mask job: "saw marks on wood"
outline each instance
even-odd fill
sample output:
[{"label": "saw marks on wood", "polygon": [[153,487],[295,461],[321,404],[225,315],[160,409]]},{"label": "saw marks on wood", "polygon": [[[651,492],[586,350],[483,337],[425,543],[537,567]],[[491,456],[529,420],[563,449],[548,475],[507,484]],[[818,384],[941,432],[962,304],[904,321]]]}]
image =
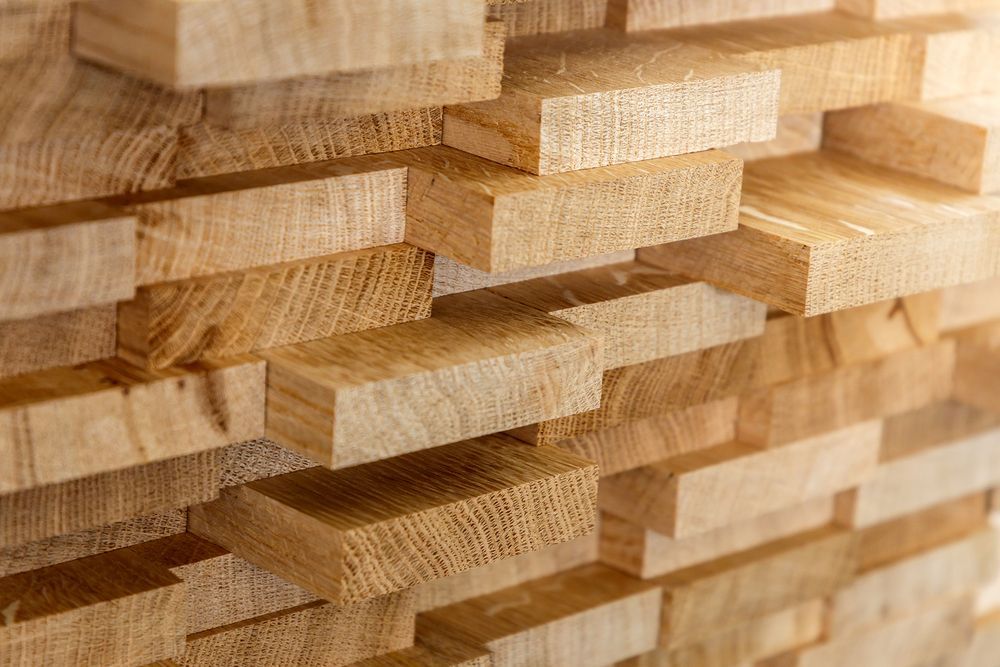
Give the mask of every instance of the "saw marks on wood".
[{"label": "saw marks on wood", "polygon": [[6,464],[0,475],[0,492],[17,491],[188,454],[263,435],[265,362],[245,357],[233,357],[224,361],[149,372],[115,358],[72,367],[60,367],[0,380],[0,452]]},{"label": "saw marks on wood", "polygon": [[482,46],[483,1],[479,0],[442,0],[431,5],[414,0],[374,0],[358,6],[348,0],[324,0],[320,2],[261,0],[234,2],[227,0],[88,0],[80,3],[74,16],[74,54],[168,86],[186,87],[209,86],[396,65],[477,55]]},{"label": "saw marks on wood", "polygon": [[629,31],[657,29],[755,19],[786,15],[826,11],[834,8],[835,0],[620,0],[608,0],[608,24]]},{"label": "saw marks on wood", "polygon": [[738,231],[661,246],[638,253],[641,260],[708,281],[799,315],[810,316],[994,276],[1000,269],[1000,199],[963,193],[948,187],[887,170],[835,152],[819,152],[749,163],[745,170]]},{"label": "saw marks on wood", "polygon": [[482,290],[437,299],[430,319],[263,351],[259,354],[268,361],[268,436],[277,442],[301,452],[330,467],[343,467],[597,408],[600,401],[600,374],[603,367],[600,339],[579,327]]},{"label": "saw marks on wood", "polygon": [[548,174],[658,158],[773,137],[776,123],[779,72],[743,63],[661,36],[625,35],[613,30],[591,30],[511,39],[507,45],[503,90],[498,100],[450,107],[445,110],[444,144],[536,174]]},{"label": "saw marks on wood", "polygon": [[503,21],[510,37],[598,28],[605,26],[608,4],[608,0],[531,0],[527,2],[498,3],[488,8],[488,16]]},{"label": "saw marks on wood", "polygon": [[18,320],[0,321],[0,377],[6,377],[57,366],[73,365],[115,355],[116,308],[113,304],[56,313]]},{"label": "saw marks on wood", "polygon": [[619,251],[735,229],[742,166],[739,160],[718,150],[561,174],[535,176],[443,146],[395,153],[389,158],[409,167],[406,239],[413,244],[487,272],[499,272]]},{"label": "saw marks on wood", "polygon": [[[469,440],[335,472],[318,467],[222,490],[220,501],[191,508],[190,530],[222,545],[242,557],[335,603],[349,603],[392,592],[584,535],[594,528],[597,484],[597,466],[555,448],[531,447],[501,435]],[[424,558],[433,551],[438,558]]]}]

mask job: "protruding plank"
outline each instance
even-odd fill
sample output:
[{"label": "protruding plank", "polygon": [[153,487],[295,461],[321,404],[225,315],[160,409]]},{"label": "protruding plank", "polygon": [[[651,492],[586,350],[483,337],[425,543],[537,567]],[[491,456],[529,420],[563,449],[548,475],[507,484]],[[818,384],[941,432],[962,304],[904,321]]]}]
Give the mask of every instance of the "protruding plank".
[{"label": "protruding plank", "polygon": [[602,509],[674,538],[689,537],[766,515],[784,508],[851,488],[871,478],[878,463],[882,423],[870,421],[775,448],[764,449],[736,441],[674,457],[664,461],[607,478],[602,483],[600,504]]},{"label": "protruding plank", "polygon": [[302,77],[235,87],[215,88],[206,91],[206,122],[233,129],[353,116],[494,99],[500,95],[503,63],[505,26],[498,22],[486,22],[482,53],[473,56],[355,72]]},{"label": "protruding plank", "polygon": [[729,554],[754,548],[763,544],[827,525],[834,519],[834,504],[832,496],[814,499],[743,521],[736,522],[717,529],[684,538],[674,539],[607,512],[602,513],[600,555],[602,561],[642,578],[656,577],[694,565],[714,560]]},{"label": "protruding plank", "polygon": [[598,28],[605,26],[608,4],[607,0],[531,0],[526,2],[509,2],[489,3],[488,16],[503,21],[506,25],[509,37]]},{"label": "protruding plank", "polygon": [[726,629],[740,626],[759,616],[784,609],[822,597],[842,587],[852,576],[856,563],[856,540],[851,532],[831,527],[825,527],[773,542],[667,575],[654,581],[664,587],[665,593],[660,646],[675,648],[701,642]]},{"label": "protruding plank", "polygon": [[596,409],[542,422],[512,431],[519,439],[538,444],[550,444],[585,434],[618,426],[641,419],[660,416],[681,409],[737,395],[752,387],[760,356],[759,338],[752,338],[706,349],[606,371],[603,375],[601,405]]},{"label": "protruding plank", "polygon": [[873,19],[898,18],[908,16],[937,14],[951,12],[961,12],[989,8],[1000,8],[1000,4],[995,0],[836,0],[837,9]]},{"label": "protruding plank", "polygon": [[825,118],[824,146],[852,154],[869,162],[925,177],[975,193],[986,193],[1000,191],[1000,141],[996,138],[1000,130],[1000,94],[928,102],[892,103],[832,113]]},{"label": "protruding plank", "polygon": [[340,667],[383,653],[401,649],[413,644],[414,614],[412,593],[405,591],[345,606],[320,601],[242,622],[188,636],[182,659],[178,661],[181,667],[243,667],[247,665],[281,665],[291,667],[309,667],[317,665]]},{"label": "protruding plank", "polygon": [[[594,526],[597,483],[597,466],[554,448],[530,447],[505,436],[489,436],[392,458],[340,471],[313,468],[222,490],[220,501],[191,508],[190,530],[228,548],[240,556],[333,602],[348,603],[381,595],[587,534]],[[424,557],[430,550],[439,555],[432,560]]]},{"label": "protruding plank", "polygon": [[939,326],[942,331],[953,331],[985,323],[994,320],[1000,320],[1000,298],[996,298],[1000,291],[1000,276],[968,284],[958,285],[941,290],[941,309]]},{"label": "protruding plank", "polygon": [[357,5],[349,0],[326,0],[319,2],[260,0],[235,3],[228,0],[165,0],[86,0],[78,5],[74,18],[74,54],[168,86],[183,87],[214,86],[251,81],[286,78],[333,71],[347,71],[477,55],[482,46],[483,1],[479,0],[442,0],[431,5],[415,0],[379,0]]},{"label": "protruding plank", "polygon": [[437,299],[430,319],[264,351],[259,354],[268,361],[267,436],[330,467],[344,467],[596,408],[600,402],[601,339],[578,327],[487,292],[472,292]]},{"label": "protruding plank", "polygon": [[38,485],[55,483],[206,450],[263,435],[265,362],[244,357],[235,357],[228,360],[150,372],[115,358],[73,367],[62,367],[0,380],[0,458],[6,462],[0,473],[0,493],[18,492]]},{"label": "protruding plank", "polygon": [[727,22],[824,11],[834,8],[835,0],[767,0],[752,2],[723,0],[608,0],[608,25],[629,31],[671,28],[686,26]]},{"label": "protruding plank", "polygon": [[863,162],[847,155],[826,151],[748,163],[745,169],[739,230],[733,232],[660,246],[639,252],[640,259],[695,277],[799,315],[810,316],[990,277],[1000,271],[1000,199],[972,195]]},{"label": "protruding plank", "polygon": [[116,305],[109,304],[19,320],[0,321],[0,377],[12,376],[58,366],[74,365],[115,355],[116,325]]},{"label": "protruding plank", "polygon": [[766,307],[762,304],[645,264],[631,262],[585,270],[491,288],[496,293],[598,333],[603,336],[605,369],[621,367],[694,351],[760,335],[764,329]]},{"label": "protruding plank", "polygon": [[354,663],[351,667],[492,667],[491,655],[488,649],[470,645],[441,636],[437,636],[430,640],[417,636],[414,646],[381,655]]},{"label": "protruding plank", "polygon": [[183,609],[184,591],[182,582],[169,572],[150,566],[126,549],[0,578],[0,663],[6,666],[37,664],[72,667],[87,665],[135,665],[179,655],[184,647]]},{"label": "protruding plank", "polygon": [[888,417],[884,421],[881,461],[889,461],[911,455],[936,446],[953,442],[992,429],[1000,428],[1000,415],[955,401],[949,400],[928,405],[917,409]]},{"label": "protruding plank", "polygon": [[725,151],[746,161],[791,155],[818,150],[822,145],[823,115],[820,111],[812,113],[792,114],[779,116],[776,137],[768,141],[743,143],[727,147]]},{"label": "protruding plank", "polygon": [[265,438],[231,445],[220,449],[220,488],[233,486],[315,466],[315,462],[305,456],[281,446]]},{"label": "protruding plank", "polygon": [[[444,144],[536,174],[551,174],[688,153],[748,141],[771,139],[775,133],[779,71],[720,57],[714,53],[660,36],[626,36],[614,30],[590,30],[508,39],[502,95],[497,100],[450,107],[445,111]],[[669,48],[670,58],[657,57]]]},{"label": "protruding plank", "polygon": [[486,272],[498,272],[647,246],[735,229],[742,163],[719,150],[547,176],[536,176],[443,146],[394,153],[390,159],[408,166],[407,241]]},{"label": "protruding plank", "polygon": [[657,587],[625,575],[605,566],[595,564],[582,567],[418,615],[417,633],[432,636],[438,632],[475,645],[482,645],[490,650],[494,667],[518,665],[572,665],[582,667],[601,667],[648,651],[655,647],[659,628],[659,616],[662,594]]},{"label": "protruding plank", "polygon": [[125,212],[94,202],[80,202],[68,204],[0,213],[0,320],[21,319],[110,303],[129,298],[134,294],[136,253],[135,244],[136,220]]},{"label": "protruding plank", "polygon": [[954,395],[957,400],[993,413],[1000,413],[1000,319],[962,332],[958,337],[958,341],[954,382]]},{"label": "protruding plank", "polygon": [[187,180],[170,189],[111,199],[134,214],[138,221],[137,282],[143,285],[308,258],[401,242],[403,238],[406,170],[378,164],[367,158],[357,157],[306,165],[267,169]]},{"label": "protruding plank", "polygon": [[[949,398],[956,349],[952,341],[946,340],[924,347],[895,353],[875,362],[847,366],[824,374],[784,383],[745,396],[741,401],[738,429],[739,438],[753,444],[772,446],[784,444],[867,420],[898,414]],[[817,405],[826,406],[825,410],[815,410]]]},{"label": "protruding plank", "polygon": [[234,355],[421,319],[431,315],[433,255],[405,243],[335,254],[319,258],[293,261],[270,266],[139,287],[135,300],[121,304],[118,311],[118,352],[133,363],[154,368]]},{"label": "protruding plank", "polygon": [[0,63],[31,59],[54,59],[64,56],[69,48],[69,42],[71,15],[71,2],[67,0],[1,0],[0,8]]},{"label": "protruding plank", "polygon": [[1000,13],[988,13],[917,16],[895,21],[913,37],[916,56],[921,64],[921,71],[914,78],[911,95],[906,99],[931,100],[1000,92],[1000,69],[993,66],[1000,54]]}]

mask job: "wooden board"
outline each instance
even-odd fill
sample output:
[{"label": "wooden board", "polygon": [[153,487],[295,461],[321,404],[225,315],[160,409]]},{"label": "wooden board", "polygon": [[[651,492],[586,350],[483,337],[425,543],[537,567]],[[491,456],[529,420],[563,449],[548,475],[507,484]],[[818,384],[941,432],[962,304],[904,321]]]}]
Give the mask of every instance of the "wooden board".
[{"label": "wooden board", "polygon": [[837,9],[870,18],[881,19],[915,15],[924,15],[992,8],[1000,8],[996,0],[836,0]]},{"label": "wooden board", "polygon": [[1000,612],[995,612],[977,619],[974,630],[975,634],[969,651],[965,658],[965,667],[991,667],[994,663],[1000,649]]},{"label": "wooden board", "polygon": [[887,417],[884,421],[881,461],[889,461],[912,455],[940,445],[949,443],[993,429],[1000,428],[1000,415],[952,400],[932,404],[910,411]]},{"label": "wooden board", "polygon": [[503,21],[510,37],[598,28],[605,26],[608,4],[608,0],[531,0],[526,2],[500,3],[492,3],[487,12],[489,17]]},{"label": "wooden board", "polygon": [[995,321],[962,332],[958,338],[954,385],[955,399],[993,413],[1000,413],[1000,321]]},{"label": "wooden board", "polygon": [[220,488],[234,486],[315,466],[312,460],[298,453],[283,447],[265,438],[233,444],[219,450],[220,466]]},{"label": "wooden board", "polygon": [[0,320],[23,319],[110,303],[131,297],[134,292],[135,240],[136,220],[124,212],[98,203],[81,202],[68,204],[0,213]]},{"label": "wooden board", "polygon": [[817,150],[821,147],[823,127],[823,115],[820,111],[811,113],[791,114],[779,116],[775,138],[768,141],[743,143],[727,147],[725,151],[746,161],[775,157],[787,156]]},{"label": "wooden board", "polygon": [[0,23],[3,27],[0,31],[0,63],[29,59],[57,58],[68,52],[71,16],[71,6],[69,0],[4,0],[0,5]]},{"label": "wooden board", "polygon": [[[639,252],[640,259],[672,269],[800,315],[810,316],[990,277],[998,272],[997,236],[1000,232],[1000,199],[971,195],[881,168],[842,154],[827,151],[751,162],[745,169],[739,230],[724,234],[660,246]],[[805,189],[811,193],[807,199],[798,195]]]},{"label": "wooden board", "polygon": [[357,662],[351,667],[492,667],[491,654],[486,648],[472,646],[443,637],[435,637],[429,641],[418,636],[413,646]]},{"label": "wooden board", "polygon": [[406,241],[486,272],[500,272],[635,248],[735,229],[742,166],[737,159],[718,150],[548,176],[536,176],[446,147],[435,147],[392,154],[390,161],[409,167]]},{"label": "wooden board", "polygon": [[211,358],[222,358],[259,350],[422,319],[431,315],[433,255],[405,243],[334,254],[314,259],[299,260],[249,270],[219,273],[204,277],[140,286],[134,300],[118,306],[118,349],[121,356],[139,365],[157,368]]},{"label": "wooden board", "polygon": [[912,35],[916,51],[915,56],[921,64],[921,70],[915,78],[909,99],[932,100],[1000,92],[1000,73],[992,64],[1000,54],[1000,16],[994,13],[954,14],[909,17],[894,22]]},{"label": "wooden board", "polygon": [[600,505],[602,509],[673,538],[690,537],[766,515],[785,508],[852,488],[871,478],[877,467],[881,434],[881,422],[870,421],[774,448],[764,449],[736,441],[670,458],[664,461],[606,478],[602,483]]},{"label": "wooden board", "polygon": [[116,359],[97,361],[75,367],[61,367],[0,380],[0,458],[7,462],[0,474],[0,493],[26,490],[39,485],[57,483],[206,450],[264,435],[264,362],[243,356],[222,361],[149,372]]},{"label": "wooden board", "polygon": [[711,0],[707,2],[695,0],[608,0],[608,24],[629,31],[671,28],[686,26],[765,18],[790,14],[799,14],[826,11],[834,8],[835,0],[767,0],[755,2],[742,2],[738,0]]},{"label": "wooden board", "polygon": [[61,312],[25,319],[0,321],[0,377],[7,377],[58,366],[74,365],[114,355],[116,340],[116,306],[111,304]]},{"label": "wooden board", "polygon": [[[625,36],[614,30],[590,30],[510,39],[507,45],[503,91],[497,100],[446,108],[443,140],[446,145],[537,174],[548,174],[663,157],[774,137],[777,109],[778,71],[725,59],[700,48],[686,46],[663,37]],[[657,59],[656,54],[670,48],[671,58]]]},{"label": "wooden board", "polygon": [[470,292],[437,299],[430,319],[259,352],[269,363],[267,432],[269,437],[330,467],[344,467],[596,408],[599,402],[602,361],[598,338],[581,328],[487,292]]},{"label": "wooden board", "polygon": [[939,325],[942,331],[952,331],[1000,319],[1000,299],[995,298],[1000,286],[1000,277],[951,287],[941,290],[941,308]]},{"label": "wooden board", "polygon": [[[586,534],[595,526],[597,466],[556,449],[526,446],[504,436],[488,436],[337,471],[317,467],[222,490],[220,501],[191,508],[190,530],[233,551],[237,555],[331,601],[344,604],[378,596]],[[430,549],[442,557],[428,560],[421,555]],[[455,480],[453,485],[441,486],[439,479]]]},{"label": "wooden board", "polygon": [[379,0],[357,7],[347,0],[329,0],[319,3],[258,0],[238,3],[222,0],[191,2],[184,0],[86,0],[80,3],[74,16],[73,47],[75,55],[169,86],[186,87],[209,86],[300,76],[331,71],[345,71],[475,55],[482,47],[483,4],[481,0],[444,0],[431,6],[412,0]]}]

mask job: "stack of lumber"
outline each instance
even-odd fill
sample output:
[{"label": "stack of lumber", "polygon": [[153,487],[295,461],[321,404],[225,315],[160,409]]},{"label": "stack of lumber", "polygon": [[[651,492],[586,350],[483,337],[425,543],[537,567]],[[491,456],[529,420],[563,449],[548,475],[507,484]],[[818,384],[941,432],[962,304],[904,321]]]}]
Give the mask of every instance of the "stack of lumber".
[{"label": "stack of lumber", "polygon": [[412,665],[430,667],[1000,667],[1000,0],[0,0],[0,534],[0,667],[313,667]]}]

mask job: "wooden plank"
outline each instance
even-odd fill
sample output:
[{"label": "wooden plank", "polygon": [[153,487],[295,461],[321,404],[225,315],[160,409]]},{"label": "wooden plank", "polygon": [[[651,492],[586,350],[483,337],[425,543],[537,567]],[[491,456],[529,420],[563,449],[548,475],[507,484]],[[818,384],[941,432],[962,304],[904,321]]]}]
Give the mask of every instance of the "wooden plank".
[{"label": "wooden plank", "polygon": [[[895,353],[878,361],[844,367],[825,374],[804,378],[767,388],[746,396],[741,401],[738,437],[746,442],[766,446],[776,446],[860,422],[906,412],[950,397],[955,351],[953,341],[944,340],[933,345]],[[817,405],[829,406],[821,412],[811,408]]]},{"label": "wooden plank", "polygon": [[941,308],[939,325],[942,331],[953,331],[980,324],[993,320],[1000,319],[1000,299],[996,298],[1000,285],[1000,276],[981,281],[949,287],[941,290]]},{"label": "wooden plank", "polygon": [[558,441],[555,446],[597,463],[602,477],[619,473],[684,453],[703,449],[734,439],[738,404],[735,396],[685,408],[681,408],[661,415],[630,421],[605,429],[584,433]]},{"label": "wooden plank", "polygon": [[390,159],[409,167],[406,241],[489,273],[505,271],[711,234],[735,228],[742,165],[739,160],[718,150],[548,176],[533,175],[446,147],[434,147],[393,154]]},{"label": "wooden plank", "polygon": [[[403,238],[406,172],[401,168],[386,167],[361,156],[307,165],[266,169],[187,180],[170,189],[117,198],[110,201],[133,213],[138,221],[137,282],[143,285],[279,263],[401,242]],[[257,224],[260,219],[271,221],[268,225]]]},{"label": "wooden plank", "polygon": [[108,304],[19,320],[0,321],[0,377],[12,376],[58,366],[74,365],[114,355],[116,340],[116,305]]},{"label": "wooden plank", "polygon": [[[661,265],[802,316],[811,316],[995,276],[1000,260],[1000,199],[971,195],[831,151],[820,152],[758,161],[745,166],[739,230],[725,234],[668,244],[639,252],[640,260]],[[798,195],[809,190],[808,199]]]},{"label": "wooden plank", "polygon": [[233,129],[251,128],[259,125],[282,124],[405,110],[492,99],[500,95],[504,47],[505,27],[501,22],[486,22],[481,53],[467,57],[391,66],[379,69],[325,74],[231,87],[212,88],[206,91],[206,122]]},{"label": "wooden plank", "polygon": [[1000,95],[986,95],[928,102],[892,103],[832,113],[825,118],[824,146],[849,153],[869,162],[935,180],[973,193],[986,193],[1000,191],[1000,141],[996,138],[1000,128]]},{"label": "wooden plank", "polygon": [[605,25],[608,4],[608,0],[531,0],[527,2],[501,3],[490,3],[486,14],[491,18],[503,21],[510,37],[599,28]]},{"label": "wooden plank", "polygon": [[[489,436],[395,457],[345,470],[331,471],[318,467],[222,490],[219,501],[191,508],[190,530],[233,551],[237,555],[331,601],[343,604],[381,595],[580,536],[594,529],[597,473],[596,466],[554,448],[530,447],[503,436]],[[431,560],[423,557],[429,549],[440,556]]]},{"label": "wooden plank", "polygon": [[486,648],[467,645],[439,636],[426,640],[418,636],[413,646],[381,655],[354,663],[351,667],[492,667],[491,654]]},{"label": "wooden plank", "polygon": [[660,647],[675,648],[701,642],[724,630],[742,625],[755,618],[825,596],[847,583],[854,571],[856,560],[856,540],[851,532],[827,526],[669,574],[653,581],[664,587],[664,608],[660,641]]},{"label": "wooden plank", "polygon": [[0,213],[0,320],[22,319],[110,303],[131,297],[134,292],[135,241],[136,223],[134,218],[117,209],[94,202],[80,202],[68,204]]},{"label": "wooden plank", "polygon": [[[589,30],[510,39],[506,48],[503,91],[497,100],[450,107],[445,111],[444,144],[539,175],[646,160],[773,137],[776,121],[779,72],[741,63],[661,36],[629,35],[611,30]],[[658,59],[655,55],[670,47],[671,57]],[[613,107],[614,113],[599,113]]]},{"label": "wooden plank", "polygon": [[762,304],[645,264],[632,262],[588,269],[491,288],[495,293],[603,335],[605,369],[621,367],[694,351],[760,335],[764,329],[766,307]]},{"label": "wooden plank", "polygon": [[239,485],[252,481],[304,469],[316,465],[312,460],[298,453],[283,447],[265,438],[229,445],[219,450],[220,466],[220,488]]},{"label": "wooden plank", "polygon": [[600,397],[601,356],[598,338],[576,326],[486,292],[471,292],[437,299],[430,319],[259,352],[268,361],[267,436],[332,468],[352,465],[596,408]]},{"label": "wooden plank", "polygon": [[589,565],[418,615],[417,633],[432,636],[439,631],[467,643],[484,646],[490,650],[494,667],[525,664],[574,665],[582,667],[599,667],[649,651],[655,646],[658,632],[658,619],[662,596],[658,588],[601,565]]},{"label": "wooden plank", "polygon": [[627,422],[659,416],[681,409],[738,395],[752,387],[760,355],[759,338],[753,338],[688,353],[606,371],[603,376],[600,408],[542,422],[511,431],[516,437],[535,444],[552,444],[570,438],[622,425]]},{"label": "wooden plank", "polygon": [[907,16],[936,14],[992,8],[1000,8],[1000,4],[993,0],[836,0],[836,5],[839,10],[874,19],[898,18]]},{"label": "wooden plank", "polygon": [[345,606],[321,602],[311,603],[249,621],[190,635],[178,665],[182,667],[242,667],[248,664],[305,667],[316,665],[339,667],[386,652],[402,649],[413,643],[414,621],[412,594],[403,592]]},{"label": "wooden plank", "polygon": [[34,487],[27,490],[0,495],[0,548],[26,544],[66,534],[98,528],[135,517],[184,508],[189,505],[214,499],[218,496],[219,480],[218,449],[86,477],[63,483]]},{"label": "wooden plank", "polygon": [[61,666],[140,664],[177,655],[183,651],[184,641],[183,617],[184,589],[180,580],[168,572],[150,566],[126,549],[0,578],[0,607],[4,612],[0,632],[0,664],[7,666],[34,664]]},{"label": "wooden plank", "polygon": [[600,554],[601,561],[645,579],[659,576],[691,566],[711,561],[731,553],[743,551],[802,532],[828,525],[835,518],[833,497],[821,497],[746,520],[735,522],[717,529],[687,537],[675,539],[608,512],[602,512]]},{"label": "wooden plank", "polygon": [[775,138],[768,141],[743,143],[727,147],[725,151],[746,161],[791,155],[818,150],[822,145],[823,115],[820,111],[811,113],[789,114],[779,116]]},{"label": "wooden plank", "polygon": [[345,71],[472,56],[481,50],[484,7],[481,0],[444,0],[431,6],[415,0],[377,0],[360,7],[346,0],[327,0],[321,3],[258,0],[236,3],[225,0],[190,2],[183,0],[84,0],[75,11],[73,51],[78,56],[169,86],[184,87],[212,86],[323,73],[329,71]]},{"label": "wooden plank", "polygon": [[962,331],[958,338],[954,383],[955,399],[993,413],[1000,413],[1000,320]]},{"label": "wooden plank", "polygon": [[62,367],[0,380],[0,458],[7,462],[0,474],[0,493],[20,491],[42,484],[51,484],[206,450],[263,435],[265,362],[245,357],[234,357],[229,360],[149,372],[115,358],[73,367]]},{"label": "wooden plank", "polygon": [[974,636],[969,652],[965,657],[965,667],[992,667],[998,654],[1000,654],[1000,610],[979,618],[975,623]]},{"label": "wooden plank", "polygon": [[908,17],[894,22],[911,34],[916,49],[915,56],[921,64],[921,71],[914,79],[912,92],[908,99],[931,100],[995,92],[1000,92],[1000,72],[992,64],[1000,54],[1000,17],[994,13],[977,13],[973,14],[952,14]]},{"label": "wooden plank", "polygon": [[440,144],[442,134],[442,111],[439,106],[401,111],[342,118],[331,118],[278,125],[263,125],[237,130],[227,129],[204,122],[181,128],[176,169],[177,178],[191,178],[314,162]]},{"label": "wooden plank", "polygon": [[676,456],[661,462],[609,477],[602,481],[600,508],[673,538],[685,538],[764,516],[790,506],[830,495],[856,486],[872,478],[877,465],[881,435],[881,422],[871,421],[774,448],[764,449],[736,441]]},{"label": "wooden plank", "polygon": [[982,432],[1000,427],[1000,416],[956,401],[943,401],[900,414],[887,417],[884,421],[881,461],[889,461],[918,453],[939,445],[950,443]]},{"label": "wooden plank", "polygon": [[695,0],[608,0],[608,25],[629,31],[660,29],[754,19],[759,19],[784,15],[826,11],[834,8],[835,0],[766,0],[759,2],[742,2],[738,0],[711,0],[707,2]]},{"label": "wooden plank", "polygon": [[140,287],[134,300],[118,306],[118,354],[138,365],[155,368],[241,354],[249,352],[422,319],[431,315],[433,255],[405,243],[334,254],[314,259],[298,260],[245,271],[236,271]]},{"label": "wooden plank", "polygon": [[64,55],[69,49],[69,42],[71,15],[70,0],[1,0],[0,8],[0,63],[31,59],[57,58]]}]

